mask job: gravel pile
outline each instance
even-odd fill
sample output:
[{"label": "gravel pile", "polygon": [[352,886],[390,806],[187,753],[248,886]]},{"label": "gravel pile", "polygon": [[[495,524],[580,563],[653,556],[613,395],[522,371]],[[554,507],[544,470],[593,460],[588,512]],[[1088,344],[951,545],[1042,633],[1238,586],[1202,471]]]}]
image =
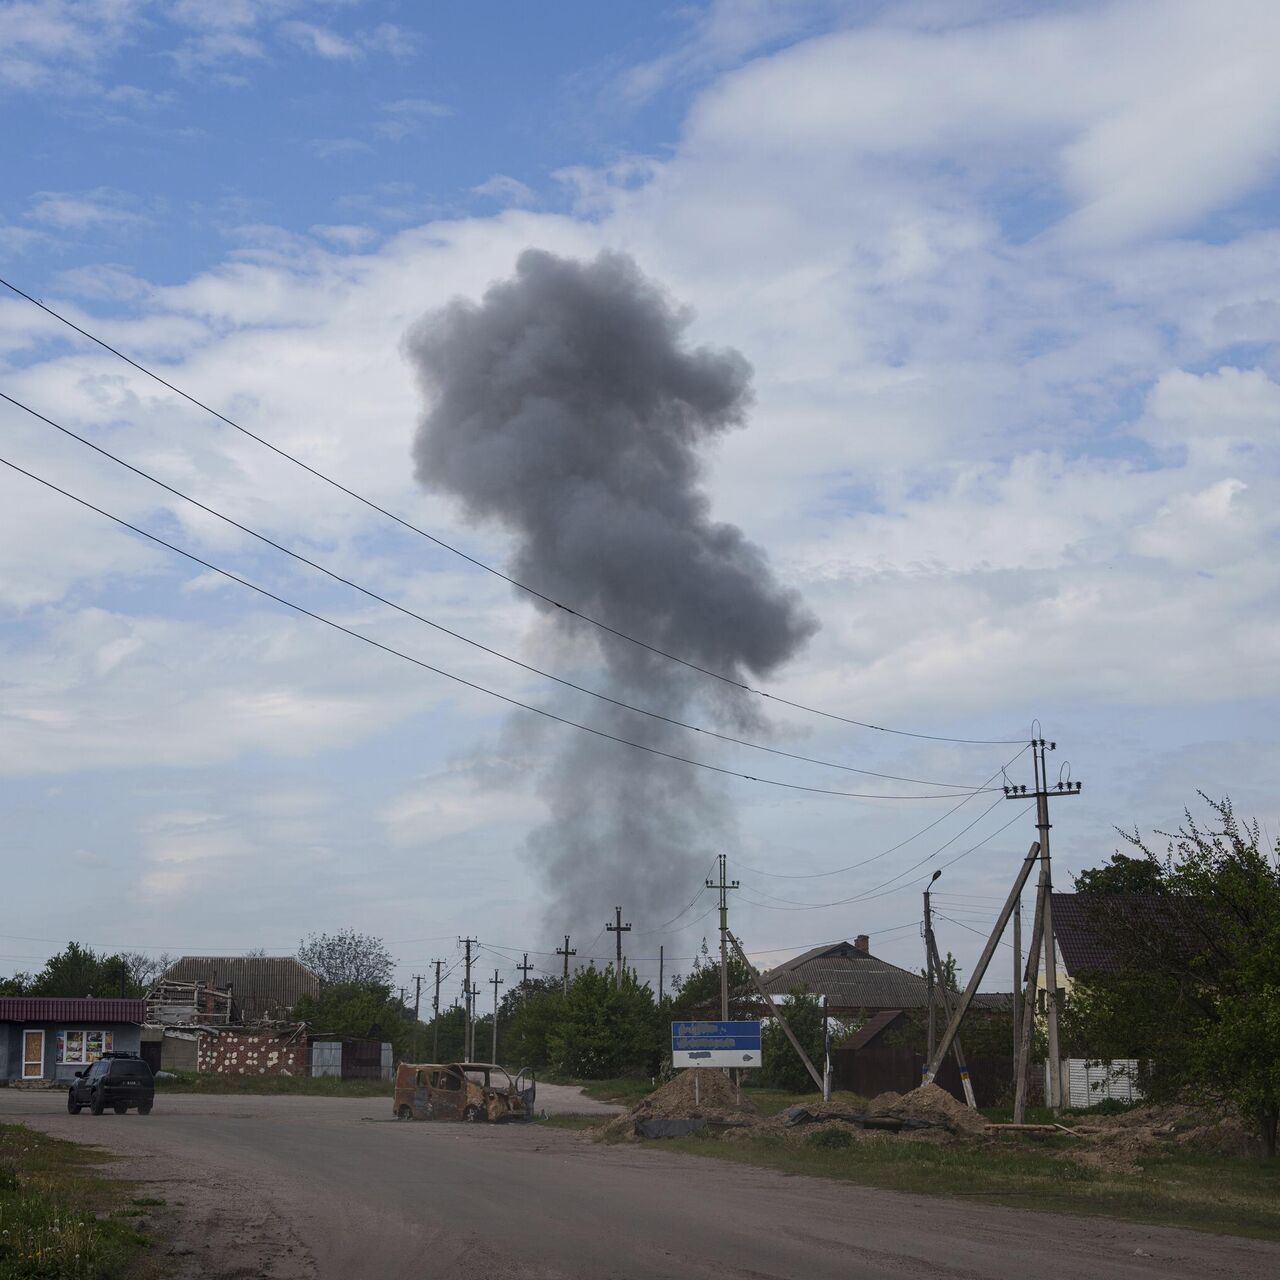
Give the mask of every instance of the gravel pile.
[{"label": "gravel pile", "polygon": [[[652,1119],[704,1119],[710,1122],[740,1125],[755,1123],[759,1115],[753,1104],[745,1097],[740,1098],[731,1081],[719,1070],[683,1070],[671,1080],[643,1099],[627,1112],[611,1121],[602,1131],[606,1137],[633,1137],[637,1122]],[[699,1078],[695,1086],[695,1073]]]}]

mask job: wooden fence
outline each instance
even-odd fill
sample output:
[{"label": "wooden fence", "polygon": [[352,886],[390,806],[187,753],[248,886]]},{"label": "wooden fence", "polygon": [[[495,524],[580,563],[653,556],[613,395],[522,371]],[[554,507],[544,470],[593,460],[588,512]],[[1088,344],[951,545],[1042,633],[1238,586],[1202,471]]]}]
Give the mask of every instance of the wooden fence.
[{"label": "wooden fence", "polygon": [[[851,1091],[869,1099],[887,1091],[904,1093],[920,1085],[927,1062],[925,1055],[908,1048],[892,1047],[875,1047],[861,1050],[837,1049],[832,1053],[834,1087],[838,1089]],[[968,1065],[978,1107],[1006,1105],[1012,1101],[1014,1072],[1011,1056],[969,1059]],[[934,1082],[960,1100],[964,1098],[959,1072],[953,1056],[948,1054]],[[1031,1076],[1034,1082],[1038,1074],[1032,1071]]]}]

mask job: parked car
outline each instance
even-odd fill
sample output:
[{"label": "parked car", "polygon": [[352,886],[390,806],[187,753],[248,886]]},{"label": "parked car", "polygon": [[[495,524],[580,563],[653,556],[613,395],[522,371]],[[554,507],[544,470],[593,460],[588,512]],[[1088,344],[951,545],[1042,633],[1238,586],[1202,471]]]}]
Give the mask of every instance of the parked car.
[{"label": "parked car", "polygon": [[429,1064],[399,1063],[396,1076],[393,1109],[396,1118],[404,1120],[454,1120],[497,1123],[532,1119],[536,1094],[536,1081],[527,1069],[521,1069],[513,1078],[506,1069],[496,1064],[471,1063]]},{"label": "parked car", "polygon": [[89,1067],[75,1073],[76,1077],[68,1092],[68,1112],[76,1115],[86,1106],[97,1116],[109,1107],[119,1114],[125,1114],[132,1106],[142,1115],[150,1115],[154,1100],[154,1078],[150,1066],[136,1055],[125,1053],[108,1053]]}]

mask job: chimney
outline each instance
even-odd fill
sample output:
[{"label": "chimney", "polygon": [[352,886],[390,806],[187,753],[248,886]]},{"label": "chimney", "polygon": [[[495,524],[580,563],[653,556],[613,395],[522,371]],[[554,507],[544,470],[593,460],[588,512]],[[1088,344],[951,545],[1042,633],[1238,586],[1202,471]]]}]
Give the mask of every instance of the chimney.
[{"label": "chimney", "polygon": [[856,936],[854,946],[860,950],[869,953],[869,935],[862,934]]}]

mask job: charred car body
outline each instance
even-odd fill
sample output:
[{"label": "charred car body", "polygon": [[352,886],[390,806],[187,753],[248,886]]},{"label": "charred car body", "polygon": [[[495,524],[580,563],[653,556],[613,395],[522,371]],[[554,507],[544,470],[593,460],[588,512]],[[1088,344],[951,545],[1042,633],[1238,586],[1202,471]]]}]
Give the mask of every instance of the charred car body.
[{"label": "charred car body", "polygon": [[477,1063],[417,1064],[401,1062],[397,1069],[393,1107],[395,1116],[403,1120],[457,1120],[474,1123],[500,1123],[532,1119],[536,1093],[536,1081],[527,1069],[521,1069],[514,1077],[504,1068],[496,1064]]}]

